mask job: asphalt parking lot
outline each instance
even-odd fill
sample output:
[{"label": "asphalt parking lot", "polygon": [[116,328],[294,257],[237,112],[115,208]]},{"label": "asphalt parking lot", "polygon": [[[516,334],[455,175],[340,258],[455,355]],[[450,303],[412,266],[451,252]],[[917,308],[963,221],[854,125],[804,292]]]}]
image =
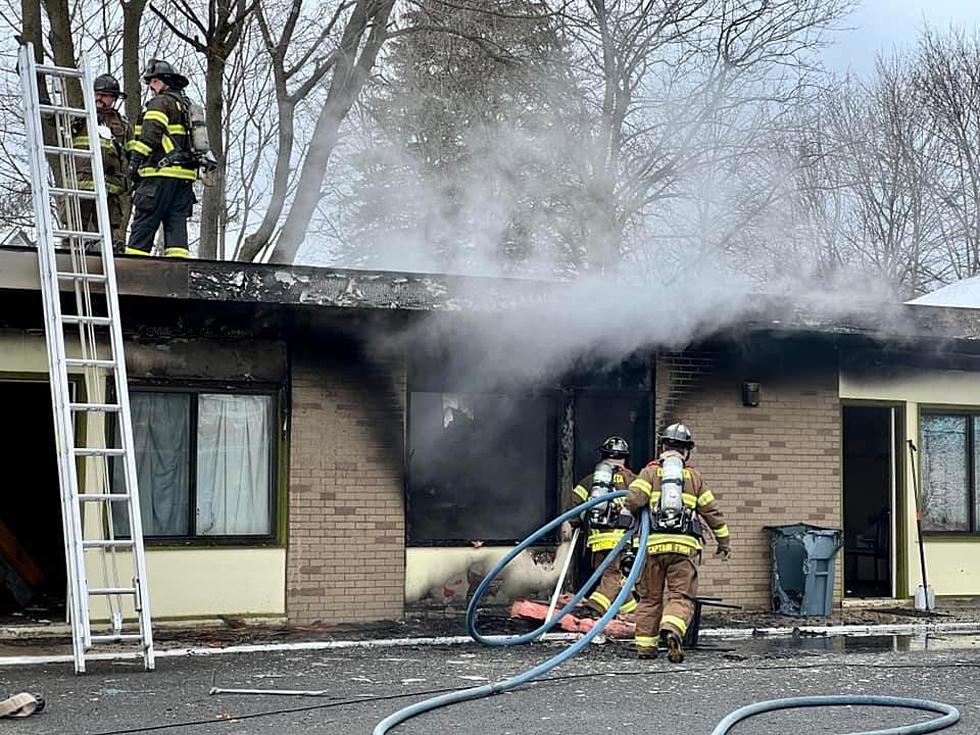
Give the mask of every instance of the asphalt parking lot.
[{"label": "asphalt parking lot", "polygon": [[[974,733],[980,730],[980,647],[976,636],[936,636],[929,647],[888,636],[862,639],[710,640],[713,649],[692,651],[682,665],[635,660],[626,643],[594,644],[541,681],[507,693],[430,712],[399,726],[392,732],[404,735],[430,733],[564,735],[626,731],[650,731],[707,735],[729,711],[759,700],[810,694],[878,694],[933,699],[959,707],[963,718],[949,733]],[[156,671],[145,673],[137,663],[94,662],[85,676],[75,676],[70,664],[0,668],[0,686],[5,692],[36,691],[45,695],[46,711],[25,719],[6,721],[3,733],[75,733],[86,735],[144,732],[237,735],[282,735],[286,733],[371,733],[378,720],[436,690],[476,686],[517,674],[558,652],[561,643],[539,643],[518,648],[492,649],[470,644],[450,646],[410,646],[159,658]],[[734,733],[786,733],[806,728],[808,735],[875,730],[929,718],[907,709],[828,708],[766,715],[735,727]],[[324,691],[321,697],[209,694],[212,687]]]}]

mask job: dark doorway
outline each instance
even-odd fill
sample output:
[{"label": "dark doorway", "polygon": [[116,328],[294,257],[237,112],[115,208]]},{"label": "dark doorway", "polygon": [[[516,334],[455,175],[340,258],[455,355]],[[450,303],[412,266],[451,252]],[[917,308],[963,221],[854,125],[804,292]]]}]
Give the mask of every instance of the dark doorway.
[{"label": "dark doorway", "polygon": [[[630,458],[627,464],[637,474],[650,459],[651,432],[651,393],[647,391],[583,391],[575,393],[573,406],[574,426],[574,483],[592,472],[599,459],[598,448],[605,438],[613,435],[620,436],[630,443]],[[592,570],[591,556],[584,542],[579,542],[575,569],[575,579],[581,582],[588,578]]]},{"label": "dark doorway", "polygon": [[0,423],[0,453],[3,469],[4,500],[0,511],[0,615],[20,614],[6,621],[52,619],[63,615],[66,591],[66,575],[60,505],[60,496],[49,385],[44,382],[22,381],[0,381],[0,399],[4,408],[5,420]]},{"label": "dark doorway", "polygon": [[574,396],[574,480],[577,481],[592,471],[599,459],[597,449],[604,439],[612,435],[621,436],[629,442],[631,451],[628,466],[636,473],[649,461],[650,437],[650,392],[586,392],[582,391]]},{"label": "dark doorway", "polygon": [[844,406],[843,413],[844,575],[845,595],[849,597],[893,597],[892,587],[893,501],[895,475],[894,428],[895,408],[875,406]]}]

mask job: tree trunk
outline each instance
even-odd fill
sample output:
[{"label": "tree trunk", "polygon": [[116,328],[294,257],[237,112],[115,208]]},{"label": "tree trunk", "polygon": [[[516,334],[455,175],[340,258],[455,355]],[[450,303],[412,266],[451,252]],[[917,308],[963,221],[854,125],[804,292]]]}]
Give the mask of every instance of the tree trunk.
[{"label": "tree trunk", "polygon": [[121,3],[123,12],[123,34],[122,69],[124,88],[127,98],[125,102],[125,113],[131,124],[135,124],[141,112],[141,73],[139,60],[140,48],[140,27],[146,5],[146,0],[129,0]]},{"label": "tree trunk", "polygon": [[[371,8],[372,3],[362,0],[354,10],[346,25],[341,46],[342,53],[333,72],[327,101],[318,118],[308,153],[300,174],[297,191],[272,258],[279,262],[292,263],[303,241],[319,199],[329,159],[338,141],[339,128],[360,92],[387,35],[387,23],[395,0],[384,0]],[[369,34],[360,55],[356,53],[364,34],[370,28]]]},{"label": "tree trunk", "polygon": [[[55,65],[66,67],[76,67],[76,58],[71,29],[69,5],[66,0],[43,0],[44,6],[50,22],[49,38]],[[65,88],[68,102],[71,106],[80,107],[84,105],[80,85],[77,80],[68,80]]]},{"label": "tree trunk", "polygon": [[39,64],[43,63],[42,26],[41,8],[39,0],[22,0],[21,5],[23,29],[17,41],[22,45],[29,43],[34,44],[34,54],[35,62]]},{"label": "tree trunk", "polygon": [[225,195],[226,159],[223,136],[224,129],[223,108],[223,79],[226,61],[226,54],[224,49],[220,47],[209,50],[207,62],[205,98],[205,114],[211,150],[216,160],[215,185],[203,188],[200,239],[198,255],[202,259],[224,259],[224,243],[219,240],[219,232],[223,231],[226,216],[225,205]]},{"label": "tree trunk", "polygon": [[291,159],[294,142],[294,103],[279,92],[278,148],[271,198],[262,221],[256,231],[245,239],[238,259],[247,262],[253,261],[270,240],[283,210],[288,189]]}]

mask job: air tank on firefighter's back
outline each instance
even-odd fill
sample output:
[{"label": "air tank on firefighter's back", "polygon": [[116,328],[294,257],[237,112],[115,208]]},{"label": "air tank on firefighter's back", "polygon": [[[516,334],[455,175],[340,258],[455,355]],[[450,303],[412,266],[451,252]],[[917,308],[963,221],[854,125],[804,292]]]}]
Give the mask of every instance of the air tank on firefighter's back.
[{"label": "air tank on firefighter's back", "polygon": [[684,462],[681,457],[669,454],[661,459],[661,465],[663,472],[661,479],[661,495],[659,503],[660,521],[663,526],[669,528],[682,524],[684,511],[683,498],[683,481]]}]

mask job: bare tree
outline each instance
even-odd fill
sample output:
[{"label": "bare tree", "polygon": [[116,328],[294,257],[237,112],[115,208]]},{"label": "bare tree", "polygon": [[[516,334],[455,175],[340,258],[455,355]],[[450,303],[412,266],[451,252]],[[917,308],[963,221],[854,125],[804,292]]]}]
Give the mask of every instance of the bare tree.
[{"label": "bare tree", "polygon": [[127,97],[125,104],[126,114],[130,121],[136,122],[141,111],[140,78],[140,52],[142,48],[141,40],[142,28],[147,4],[147,0],[120,0],[123,16],[123,44],[121,64],[125,90]]},{"label": "bare tree", "polygon": [[218,258],[220,242],[222,253],[226,223],[226,192],[227,160],[225,146],[225,73],[229,59],[235,50],[257,4],[257,0],[208,0],[205,18],[186,0],[174,0],[172,7],[187,26],[182,29],[156,6],[151,5],[151,9],[170,31],[203,56],[206,61],[205,99],[204,106],[210,146],[216,160],[215,184],[203,189],[199,251],[199,257],[213,259]]},{"label": "bare tree", "polygon": [[[290,179],[294,155],[296,110],[314,91],[334,66],[339,55],[346,52],[331,45],[336,28],[346,13],[352,10],[353,2],[339,2],[326,23],[314,33],[315,20],[306,16],[303,0],[293,0],[284,14],[273,6],[260,4],[257,9],[257,19],[268,56],[275,88],[277,142],[271,194],[263,217],[256,230],[247,236],[236,251],[238,258],[249,261],[254,259],[271,243],[294,182]],[[281,32],[276,34],[275,29],[281,27]]]},{"label": "bare tree", "polygon": [[929,115],[930,133],[938,143],[933,157],[940,170],[932,185],[943,206],[944,215],[941,222],[947,269],[936,275],[944,280],[964,278],[980,273],[980,36],[953,30],[944,36],[928,28],[921,37],[917,62],[916,87]]},{"label": "bare tree", "polygon": [[695,181],[704,184],[703,169],[717,168],[754,148],[773,117],[767,113],[794,99],[811,53],[823,42],[824,34],[852,7],[850,0],[586,0],[571,4],[565,13],[568,31],[580,47],[578,73],[595,92],[595,126],[590,197],[592,268],[602,268],[624,256],[667,203],[695,199],[698,192],[686,191],[685,179],[695,172]]},{"label": "bare tree", "polygon": [[[291,262],[296,256],[319,200],[328,162],[338,142],[340,129],[374,65],[388,33],[388,24],[395,0],[353,0],[339,6],[329,25],[331,29],[343,17],[344,21],[339,43],[315,69],[318,74],[330,73],[330,81],[325,100],[315,125],[309,150],[303,161],[297,183],[297,193],[291,203],[272,257],[278,261]],[[250,260],[269,244],[276,221],[267,216],[260,227],[261,237],[250,237],[243,248],[242,257]],[[282,183],[273,195],[276,201],[284,197]],[[286,98],[286,105],[295,104]],[[277,90],[283,87],[277,81]]]}]

